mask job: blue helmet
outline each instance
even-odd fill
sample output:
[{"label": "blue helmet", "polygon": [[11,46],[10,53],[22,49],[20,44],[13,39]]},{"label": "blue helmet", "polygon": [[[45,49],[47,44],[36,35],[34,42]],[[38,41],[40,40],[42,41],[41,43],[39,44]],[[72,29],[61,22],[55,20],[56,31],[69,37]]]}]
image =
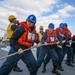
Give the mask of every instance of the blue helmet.
[{"label": "blue helmet", "polygon": [[59,28],[64,28],[64,24],[62,23],[61,22]]},{"label": "blue helmet", "polygon": [[36,23],[36,19],[35,15],[32,14],[28,16],[26,20],[30,21],[31,22]]},{"label": "blue helmet", "polygon": [[52,23],[51,22],[48,26],[48,28],[54,28],[54,24]]},{"label": "blue helmet", "polygon": [[67,23],[64,23],[64,26],[67,27],[68,26]]}]

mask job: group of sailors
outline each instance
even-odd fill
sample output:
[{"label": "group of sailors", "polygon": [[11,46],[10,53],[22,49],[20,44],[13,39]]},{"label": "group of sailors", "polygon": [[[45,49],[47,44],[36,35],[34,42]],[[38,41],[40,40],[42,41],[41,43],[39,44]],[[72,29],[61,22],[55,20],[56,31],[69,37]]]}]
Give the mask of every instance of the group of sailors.
[{"label": "group of sailors", "polygon": [[[69,66],[74,67],[74,65],[72,64],[74,61],[75,44],[74,44],[75,39],[75,35],[73,35],[73,38],[71,32],[68,28],[68,27],[67,23],[60,23],[59,27],[57,28],[54,27],[56,26],[52,23],[49,23],[48,27],[44,32],[44,27],[42,24],[39,28],[39,32],[36,31],[36,27],[38,26],[35,25],[37,21],[36,18],[36,16],[32,14],[31,14],[27,17],[26,21],[19,23],[19,22],[14,15],[10,15],[8,18],[8,19],[10,22],[10,23],[7,29],[7,40],[10,44],[10,49],[8,54],[10,54],[14,53],[18,51],[18,54],[12,56],[7,58],[5,62],[2,65],[0,69],[0,75],[7,75],[11,72],[12,68],[13,70],[18,72],[22,72],[22,71],[17,65],[18,61],[21,59],[26,65],[29,71],[30,75],[37,75],[38,70],[41,66],[42,62],[43,64],[43,69],[42,71],[43,73],[46,72],[46,66],[49,62],[51,58],[52,61],[53,69],[52,68],[52,73],[56,74],[57,75],[61,75],[58,70],[64,71],[64,69],[62,65],[62,62],[66,54],[67,54],[66,64]],[[32,52],[31,53],[31,49],[27,51],[24,51],[25,49],[30,48],[34,45],[35,42],[37,44],[36,48],[37,46],[37,52],[36,50],[37,57],[37,61],[35,58]],[[42,46],[40,45],[45,44]]]}]

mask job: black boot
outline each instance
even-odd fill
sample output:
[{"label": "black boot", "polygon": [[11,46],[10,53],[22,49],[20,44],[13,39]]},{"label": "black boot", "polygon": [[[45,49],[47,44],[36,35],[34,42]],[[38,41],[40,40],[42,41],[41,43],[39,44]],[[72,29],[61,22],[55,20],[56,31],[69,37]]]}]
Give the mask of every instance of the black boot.
[{"label": "black boot", "polygon": [[57,75],[62,75],[57,71],[56,67],[57,68],[55,65],[52,71],[52,73],[56,74]]},{"label": "black boot", "polygon": [[37,73],[32,73],[31,71],[30,75],[37,75]]},{"label": "black boot", "polygon": [[58,70],[63,71],[65,70],[63,68],[60,63],[57,67]]},{"label": "black boot", "polygon": [[30,75],[37,75],[37,71],[33,71],[35,72],[30,72]]},{"label": "black boot", "polygon": [[71,60],[66,60],[66,64],[69,66],[74,67],[74,65],[69,61]]},{"label": "black boot", "polygon": [[43,68],[42,73],[45,73],[46,71],[46,64],[43,64]]},{"label": "black boot", "polygon": [[73,56],[71,62],[74,63],[75,63],[74,60]]},{"label": "black boot", "polygon": [[71,62],[74,63],[75,63],[73,59]]},{"label": "black boot", "polygon": [[16,64],[13,68],[13,71],[20,72],[24,71],[22,70],[21,70]]}]

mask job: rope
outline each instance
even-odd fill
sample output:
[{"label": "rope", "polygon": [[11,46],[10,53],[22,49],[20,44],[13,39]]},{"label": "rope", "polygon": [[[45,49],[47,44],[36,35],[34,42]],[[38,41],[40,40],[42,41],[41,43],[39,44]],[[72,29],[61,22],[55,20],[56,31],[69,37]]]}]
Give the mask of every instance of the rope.
[{"label": "rope", "polygon": [[0,30],[7,31],[5,29],[1,28],[0,29]]},{"label": "rope", "polygon": [[[1,57],[0,60],[1,60],[5,58],[7,58],[14,55],[18,54],[18,52],[16,52],[11,54]],[[33,48],[36,48],[36,46],[33,46],[29,48],[24,50],[25,51],[27,51]]]},{"label": "rope", "polygon": [[[5,58],[7,58],[14,55],[18,54],[18,52],[16,52],[11,54],[1,57],[0,60],[1,60]],[[33,46],[24,50],[24,52],[34,48],[37,48],[37,45],[36,45],[34,46]],[[41,44],[41,46],[44,46],[46,44]],[[50,43],[48,44],[52,44],[54,43]]]},{"label": "rope", "polygon": [[[1,57],[0,60],[1,60],[5,58],[7,58],[14,55],[18,54],[18,52],[16,52],[11,54]],[[31,47],[30,48],[24,49],[24,52],[34,48],[37,48],[37,45]],[[54,43],[47,43],[48,45],[52,44],[56,44],[56,42]],[[41,44],[40,48],[42,46],[45,46],[45,44]],[[72,43],[75,43],[75,41],[72,41]]]}]

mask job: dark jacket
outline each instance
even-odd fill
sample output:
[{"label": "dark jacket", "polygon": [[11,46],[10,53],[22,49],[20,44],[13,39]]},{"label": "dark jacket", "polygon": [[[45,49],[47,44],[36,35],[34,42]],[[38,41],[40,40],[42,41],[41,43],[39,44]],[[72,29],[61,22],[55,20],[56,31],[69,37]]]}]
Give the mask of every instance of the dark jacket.
[{"label": "dark jacket", "polygon": [[73,41],[71,45],[72,48],[75,48],[75,38],[72,38],[72,42]]},{"label": "dark jacket", "polygon": [[[22,35],[25,31],[23,26],[19,26],[14,32],[11,37],[10,40],[10,46],[13,47],[18,50],[20,48],[24,49],[28,48],[28,47],[21,45],[16,41],[22,36]],[[38,41],[34,41],[37,43],[39,43],[39,40],[36,40]]]},{"label": "dark jacket", "polygon": [[20,26],[15,24],[11,26],[12,31],[14,31]]}]

